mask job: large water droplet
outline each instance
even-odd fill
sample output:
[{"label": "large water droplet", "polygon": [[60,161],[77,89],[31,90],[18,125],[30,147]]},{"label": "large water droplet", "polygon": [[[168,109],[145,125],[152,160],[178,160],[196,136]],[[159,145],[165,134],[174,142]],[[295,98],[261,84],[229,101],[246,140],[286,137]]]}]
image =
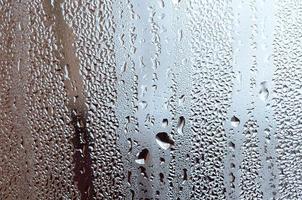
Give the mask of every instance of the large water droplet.
[{"label": "large water droplet", "polygon": [[166,150],[172,146],[173,144],[174,146],[174,142],[166,132],[161,132],[157,134],[156,137],[156,141],[160,147],[164,149],[165,150]]},{"label": "large water droplet", "polygon": [[148,149],[144,149],[137,155],[137,159],[134,161],[139,164],[144,165],[147,159],[149,153]]}]

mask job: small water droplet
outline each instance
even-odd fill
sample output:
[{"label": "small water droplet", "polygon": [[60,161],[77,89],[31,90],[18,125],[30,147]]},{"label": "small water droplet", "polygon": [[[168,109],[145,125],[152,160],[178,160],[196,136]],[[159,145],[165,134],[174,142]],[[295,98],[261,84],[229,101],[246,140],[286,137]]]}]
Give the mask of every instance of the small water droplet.
[{"label": "small water droplet", "polygon": [[240,123],[239,117],[238,119],[236,116],[233,116],[231,119],[231,125],[234,127],[238,127]]},{"label": "small water droplet", "polygon": [[148,105],[146,101],[141,101],[139,104],[142,109],[146,109],[147,105]]},{"label": "small water droplet", "polygon": [[168,127],[168,119],[164,118],[166,119],[163,119],[162,124],[163,127]]},{"label": "small water droplet", "polygon": [[231,140],[229,143],[229,147],[234,150],[235,150],[235,142],[234,144]]},{"label": "small water droplet", "polygon": [[183,181],[184,181],[188,180],[187,171],[187,169],[183,169]]},{"label": "small water droplet", "polygon": [[182,135],[183,133],[183,129],[185,125],[185,119],[182,115],[180,118],[179,116],[179,119],[177,127],[177,132]]},{"label": "small water droplet", "polygon": [[64,65],[64,78],[65,80],[69,80],[71,78],[69,76],[68,65]]},{"label": "small water droplet", "polygon": [[164,174],[162,173],[159,174],[160,178],[160,181],[163,182],[164,182]]},{"label": "small water droplet", "polygon": [[261,88],[259,92],[259,97],[262,101],[266,101],[268,99],[269,93],[268,89],[267,88],[267,84],[265,81],[261,83]]},{"label": "small water droplet", "polygon": [[172,3],[175,5],[173,6],[177,6],[180,2],[182,0],[172,0]]},{"label": "small water droplet", "polygon": [[183,105],[185,100],[185,95],[181,95],[179,98],[179,105]]}]

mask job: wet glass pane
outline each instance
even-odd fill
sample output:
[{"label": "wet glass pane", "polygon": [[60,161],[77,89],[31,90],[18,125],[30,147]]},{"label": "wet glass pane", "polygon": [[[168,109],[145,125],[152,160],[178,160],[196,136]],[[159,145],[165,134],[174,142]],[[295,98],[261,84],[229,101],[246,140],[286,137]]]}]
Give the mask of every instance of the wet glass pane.
[{"label": "wet glass pane", "polygon": [[141,199],[180,200],[195,199],[216,200],[220,199],[241,200],[298,200],[302,198],[302,1],[296,0],[92,0],[0,0],[0,200],[60,200]]}]

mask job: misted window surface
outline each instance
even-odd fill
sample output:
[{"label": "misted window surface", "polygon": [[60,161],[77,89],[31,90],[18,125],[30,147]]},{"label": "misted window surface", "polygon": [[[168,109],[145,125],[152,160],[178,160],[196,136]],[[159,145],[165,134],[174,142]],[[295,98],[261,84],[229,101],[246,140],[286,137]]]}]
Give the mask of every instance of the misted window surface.
[{"label": "misted window surface", "polygon": [[302,1],[297,0],[67,0],[0,0],[0,200],[151,200],[302,200]]}]

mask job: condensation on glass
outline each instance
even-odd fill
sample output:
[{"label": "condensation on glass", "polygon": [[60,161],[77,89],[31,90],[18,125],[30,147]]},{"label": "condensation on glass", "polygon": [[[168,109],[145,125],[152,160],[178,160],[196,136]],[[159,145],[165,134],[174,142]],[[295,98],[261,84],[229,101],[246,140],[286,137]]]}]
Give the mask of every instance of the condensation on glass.
[{"label": "condensation on glass", "polygon": [[0,0],[0,200],[69,199],[130,199],[167,199],[184,200],[188,199],[295,200],[302,199],[302,45],[302,1],[294,0],[90,0]]}]

